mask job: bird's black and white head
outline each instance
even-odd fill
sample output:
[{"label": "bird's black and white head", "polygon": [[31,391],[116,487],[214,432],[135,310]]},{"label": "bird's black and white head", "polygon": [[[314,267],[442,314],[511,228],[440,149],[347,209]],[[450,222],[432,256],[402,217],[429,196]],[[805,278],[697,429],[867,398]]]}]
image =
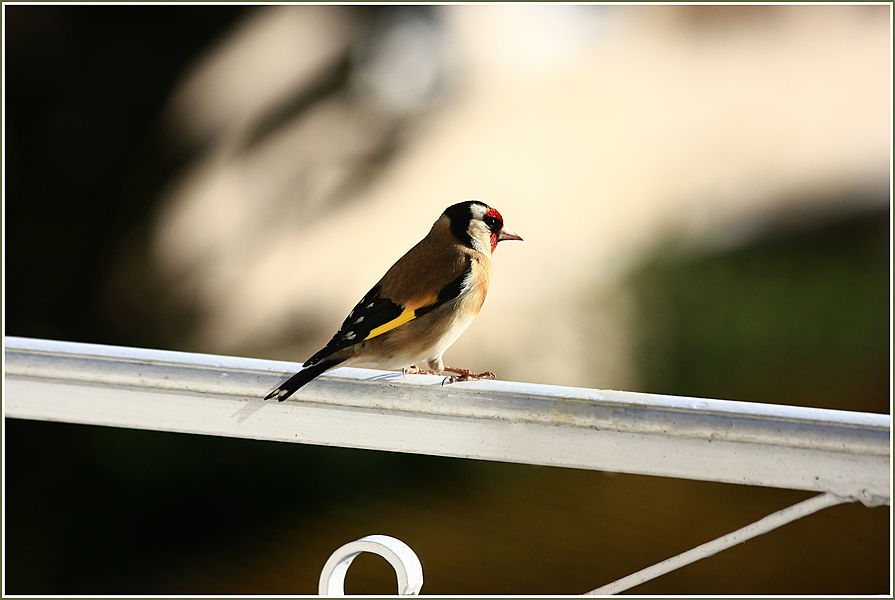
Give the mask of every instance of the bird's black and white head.
[{"label": "bird's black and white head", "polygon": [[465,245],[488,255],[492,254],[501,240],[522,240],[521,237],[505,226],[502,216],[497,210],[480,201],[471,200],[452,205],[445,210],[442,216],[449,220],[451,233]]}]

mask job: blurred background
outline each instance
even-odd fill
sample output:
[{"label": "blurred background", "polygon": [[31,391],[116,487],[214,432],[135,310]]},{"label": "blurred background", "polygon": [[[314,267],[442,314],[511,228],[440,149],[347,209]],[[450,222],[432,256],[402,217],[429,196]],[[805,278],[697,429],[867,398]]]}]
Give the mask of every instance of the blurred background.
[{"label": "blurred background", "polygon": [[[890,156],[892,75],[889,6],[5,6],[5,334],[302,361],[327,341],[350,307],[450,204],[475,197],[497,207],[526,242],[499,247],[489,299],[476,323],[447,354],[447,362],[523,381],[890,413]],[[5,589],[10,594],[311,594],[328,554],[343,543],[374,532],[398,536],[422,557],[426,594],[578,594],[714,538],[811,495],[793,491],[574,470],[6,419],[5,426]],[[891,591],[890,508],[837,506],[631,590],[642,594],[881,594]],[[396,579],[384,560],[362,555],[348,573],[348,593],[393,593]]]}]

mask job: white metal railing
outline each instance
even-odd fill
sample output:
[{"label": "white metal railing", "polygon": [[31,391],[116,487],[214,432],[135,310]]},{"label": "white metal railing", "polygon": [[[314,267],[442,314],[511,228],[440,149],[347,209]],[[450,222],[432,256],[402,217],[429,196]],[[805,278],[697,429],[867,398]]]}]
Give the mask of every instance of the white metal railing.
[{"label": "white metal railing", "polygon": [[824,492],[828,500],[860,501],[869,506],[891,503],[891,419],[889,415],[486,380],[442,386],[440,377],[346,368],[327,373],[284,403],[261,401],[265,394],[298,368],[296,363],[9,337],[5,339],[5,416],[11,417],[416,453],[684,478]]}]

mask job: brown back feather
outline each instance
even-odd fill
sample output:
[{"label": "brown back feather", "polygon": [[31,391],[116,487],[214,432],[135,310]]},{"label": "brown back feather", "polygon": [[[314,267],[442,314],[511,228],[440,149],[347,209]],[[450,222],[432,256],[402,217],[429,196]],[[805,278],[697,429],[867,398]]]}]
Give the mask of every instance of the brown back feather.
[{"label": "brown back feather", "polygon": [[415,309],[435,302],[440,290],[461,276],[466,269],[472,255],[480,255],[486,259],[478,262],[487,265],[490,273],[490,258],[462,245],[451,232],[448,217],[441,217],[433,226],[429,234],[412,248],[393,265],[380,281],[382,297],[387,298],[408,308]]}]

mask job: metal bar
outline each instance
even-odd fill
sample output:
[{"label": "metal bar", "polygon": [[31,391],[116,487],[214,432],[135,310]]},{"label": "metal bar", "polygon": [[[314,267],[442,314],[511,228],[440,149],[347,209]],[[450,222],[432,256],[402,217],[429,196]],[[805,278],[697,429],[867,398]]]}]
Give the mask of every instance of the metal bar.
[{"label": "metal bar", "polygon": [[361,448],[675,477],[828,492],[872,505],[890,503],[890,415],[485,380],[442,386],[440,377],[345,368],[327,373],[284,403],[265,402],[260,399],[300,365],[285,362],[9,337],[5,341],[5,416],[12,417]]},{"label": "metal bar", "polygon": [[616,594],[702,559],[711,556],[740,543],[768,532],[788,523],[828,507],[854,500],[847,498],[842,498],[829,493],[818,495],[769,515],[749,525],[637,572],[586,593],[586,595],[609,595]]}]

